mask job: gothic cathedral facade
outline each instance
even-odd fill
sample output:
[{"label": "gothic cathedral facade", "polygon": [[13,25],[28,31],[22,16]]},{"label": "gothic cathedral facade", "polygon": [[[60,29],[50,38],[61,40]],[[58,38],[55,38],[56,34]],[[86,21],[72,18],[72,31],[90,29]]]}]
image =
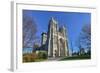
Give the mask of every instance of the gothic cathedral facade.
[{"label": "gothic cathedral facade", "polygon": [[49,22],[47,35],[46,33],[43,33],[42,36],[42,45],[46,44],[46,47],[48,51],[48,57],[61,57],[68,56],[69,55],[68,44],[68,40],[66,32],[66,28],[64,26],[60,27],[58,26],[58,22],[52,17]]}]

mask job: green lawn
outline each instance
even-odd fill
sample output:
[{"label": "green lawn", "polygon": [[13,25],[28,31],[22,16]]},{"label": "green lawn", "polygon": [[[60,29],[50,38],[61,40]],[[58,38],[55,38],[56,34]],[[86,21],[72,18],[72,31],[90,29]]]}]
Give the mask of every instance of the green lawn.
[{"label": "green lawn", "polygon": [[[23,54],[23,63],[32,62],[38,62],[47,61],[48,59],[47,55],[45,53],[41,52],[37,54],[35,53],[27,54]],[[62,61],[66,60],[64,61],[69,60],[78,60],[91,59],[91,56],[89,55],[80,55],[82,56],[77,56],[63,57],[58,58],[60,57],[58,57],[53,60]]]},{"label": "green lawn", "polygon": [[91,56],[87,55],[85,56],[78,56],[66,57],[62,58],[60,61],[65,60],[80,60],[87,59],[91,59]]}]

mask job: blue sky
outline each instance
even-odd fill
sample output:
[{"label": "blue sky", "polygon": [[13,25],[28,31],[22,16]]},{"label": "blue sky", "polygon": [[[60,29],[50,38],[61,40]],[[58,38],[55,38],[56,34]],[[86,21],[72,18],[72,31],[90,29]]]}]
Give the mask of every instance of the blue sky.
[{"label": "blue sky", "polygon": [[75,51],[79,50],[78,49],[75,43],[76,43],[76,41],[80,33],[83,26],[86,25],[91,24],[91,13],[84,13],[80,12],[82,13],[76,12],[56,12],[52,11],[54,12],[48,11],[42,11],[28,10],[23,10],[23,16],[26,15],[32,17],[35,21],[37,25],[38,32],[37,33],[37,37],[38,35],[41,39],[41,33],[43,32],[47,32],[48,28],[48,24],[51,17],[52,17],[56,18],[54,19],[58,21],[58,25],[63,26],[61,25],[65,25],[67,30],[68,39],[69,41],[68,40],[69,44],[69,48],[71,48],[71,43],[72,41],[73,50]]}]

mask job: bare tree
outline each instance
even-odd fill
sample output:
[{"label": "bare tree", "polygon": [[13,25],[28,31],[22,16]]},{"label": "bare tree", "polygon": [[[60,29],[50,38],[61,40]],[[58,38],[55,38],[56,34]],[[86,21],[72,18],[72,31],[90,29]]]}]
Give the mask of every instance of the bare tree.
[{"label": "bare tree", "polygon": [[80,52],[82,48],[83,51],[83,49],[86,50],[90,51],[91,49],[91,26],[90,25],[87,25],[83,26],[83,27],[80,33],[77,44],[79,48]]},{"label": "bare tree", "polygon": [[37,39],[36,32],[37,34],[37,26],[33,18],[29,16],[25,15],[23,17],[23,45],[24,49],[26,47],[32,47],[33,46],[33,42]]},{"label": "bare tree", "polygon": [[90,49],[91,47],[91,26],[90,25],[87,25],[83,26],[81,34],[81,41],[86,47],[86,48]]}]

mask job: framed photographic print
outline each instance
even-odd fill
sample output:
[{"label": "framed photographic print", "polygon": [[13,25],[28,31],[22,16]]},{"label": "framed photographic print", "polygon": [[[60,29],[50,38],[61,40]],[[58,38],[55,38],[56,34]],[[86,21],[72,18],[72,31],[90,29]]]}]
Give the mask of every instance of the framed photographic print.
[{"label": "framed photographic print", "polygon": [[65,67],[65,68],[69,67],[82,66],[91,66],[96,65],[96,52],[94,34],[95,36],[95,25],[97,24],[96,21],[96,8],[94,7],[81,7],[73,6],[53,5],[39,4],[29,3],[25,3],[13,2],[12,5],[12,47],[11,52],[12,56],[11,61],[11,69],[15,71],[16,70],[24,70],[45,69],[49,69]]}]

